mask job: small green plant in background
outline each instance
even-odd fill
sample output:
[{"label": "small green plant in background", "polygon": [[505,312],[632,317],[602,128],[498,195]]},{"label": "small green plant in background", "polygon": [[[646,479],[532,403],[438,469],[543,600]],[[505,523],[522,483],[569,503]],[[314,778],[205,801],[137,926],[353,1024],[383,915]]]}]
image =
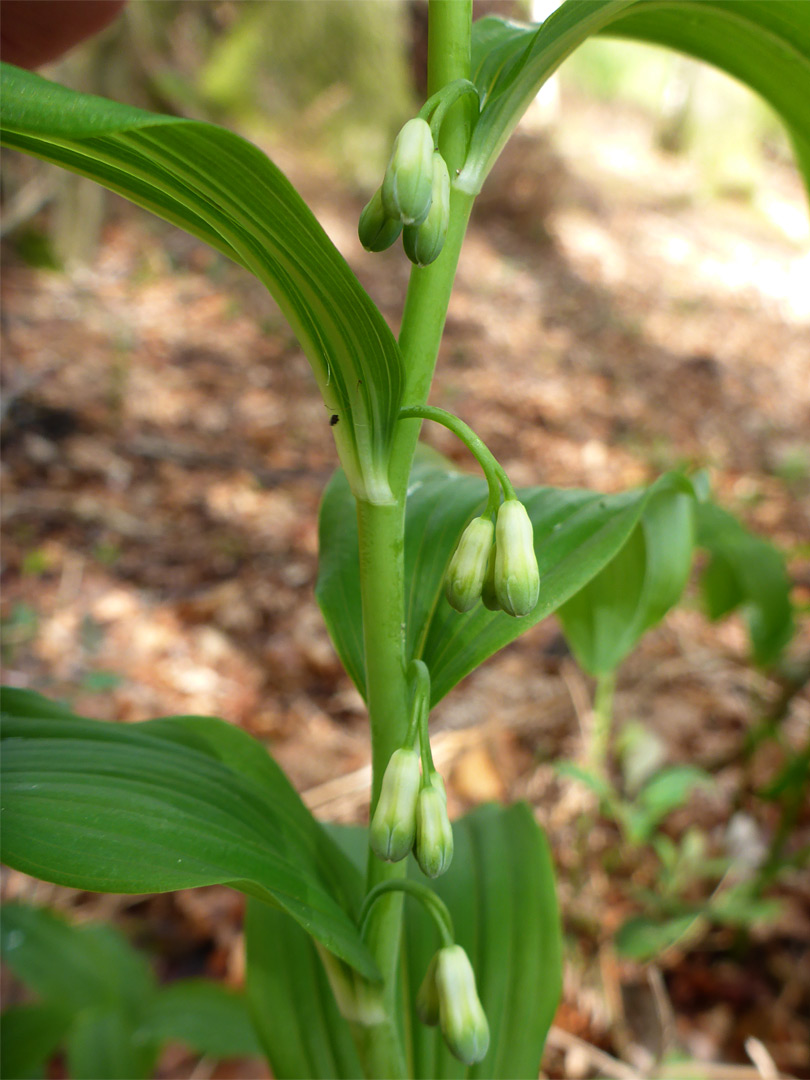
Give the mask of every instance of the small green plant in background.
[{"label": "small green plant in background", "polygon": [[[727,847],[748,846],[748,852],[711,854],[706,833],[694,826],[676,841],[663,829],[668,815],[685,806],[696,789],[711,789],[712,778],[705,770],[689,763],[668,764],[664,741],[640,721],[630,721],[614,732],[614,690],[619,666],[645,632],[682,593],[695,544],[706,556],[698,584],[706,613],[714,621],[740,609],[746,617],[753,662],[768,669],[779,663],[795,631],[785,559],[773,545],[749,532],[733,515],[710,502],[705,476],[698,474],[693,478],[700,500],[685,515],[672,508],[657,520],[647,519],[635,553],[631,545],[558,612],[570,647],[583,670],[595,679],[593,725],[583,763],[559,762],[556,772],[586,786],[596,797],[601,815],[615,824],[622,841],[609,869],[628,884],[627,893],[643,911],[620,926],[613,941],[620,954],[636,960],[651,960],[688,935],[693,941],[712,925],[748,926],[778,914],[779,904],[763,897],[764,890],[792,867],[782,849],[807,791],[810,744],[803,751],[787,750],[785,767],[759,797],[780,803],[780,819],[770,851],[751,859],[751,842],[736,835],[752,820],[739,814],[728,825]],[[681,562],[648,560],[644,572],[639,574],[641,548],[659,549],[664,535],[672,546],[680,536]],[[633,869],[642,853],[652,858],[655,869],[654,887],[640,888],[632,885]],[[754,744],[765,738],[780,738],[772,723],[754,735]],[[709,894],[706,900],[695,900],[695,889]],[[617,779],[612,778],[610,764],[615,755]],[[806,675],[790,686],[796,692]]]},{"label": "small green plant in background", "polygon": [[183,1043],[195,1052],[213,1058],[261,1056],[261,1049],[253,1029],[244,995],[205,978],[181,979],[161,988],[145,958],[113,927],[92,923],[73,926],[49,910],[17,903],[3,905],[0,956],[37,1000],[8,1007],[2,1015],[3,1039],[0,1045],[0,1074],[9,1079],[41,1075],[54,1051],[64,1051],[70,1076],[132,1080],[151,1076],[162,1047],[169,1041]]},{"label": "small green plant in background", "polygon": [[[257,147],[214,125],[154,114],[74,92],[17,69],[3,68],[3,143],[94,179],[191,233],[259,278],[273,295],[306,353],[328,412],[341,467],[324,493],[320,516],[318,599],[339,657],[368,704],[372,755],[371,829],[326,829],[316,821],[262,745],[223,720],[182,715],[120,726],[91,721],[30,691],[3,692],[4,859],[13,867],[52,882],[87,890],[138,893],[226,883],[246,893],[247,997],[255,1031],[276,1077],[535,1077],[561,986],[559,926],[548,846],[528,806],[484,807],[451,824],[430,749],[429,710],[468,673],[539,620],[557,610],[570,639],[600,680],[605,717],[616,664],[681,597],[701,525],[694,483],[680,472],[667,473],[645,489],[616,494],[539,487],[517,490],[482,441],[456,416],[426,405],[461,246],[474,199],[523,112],[558,65],[591,34],[611,33],[670,46],[717,65],[758,91],[780,113],[794,138],[800,164],[810,176],[810,7],[793,1],[567,0],[539,27],[488,16],[473,25],[468,0],[429,0],[428,102],[402,129],[379,189],[360,219],[360,238],[372,252],[399,241],[412,266],[398,340],[291,184]],[[443,459],[416,446],[423,419],[447,425],[474,454],[485,476],[461,475]],[[104,1004],[64,1023],[52,1045],[84,1046],[100,1023],[115,1046],[123,1046],[121,1009]],[[726,611],[753,590],[731,545],[715,558]],[[157,1036],[148,1028],[140,1072],[148,1069]]]}]

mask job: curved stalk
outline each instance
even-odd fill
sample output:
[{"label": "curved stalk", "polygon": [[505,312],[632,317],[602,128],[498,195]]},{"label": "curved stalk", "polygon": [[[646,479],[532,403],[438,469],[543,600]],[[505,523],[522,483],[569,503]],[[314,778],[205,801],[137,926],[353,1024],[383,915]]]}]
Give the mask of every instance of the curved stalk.
[{"label": "curved stalk", "polygon": [[475,457],[485,474],[489,490],[489,498],[484,514],[495,514],[500,504],[501,486],[507,499],[516,499],[514,490],[505,471],[480,437],[460,418],[440,408],[429,406],[403,407],[399,414],[400,420],[411,417],[417,417],[434,421],[446,427],[459,438]]},{"label": "curved stalk", "polygon": [[358,919],[363,934],[365,931],[367,922],[375,905],[384,894],[396,891],[409,894],[419,900],[434,922],[439,934],[442,946],[452,946],[455,942],[454,928],[451,915],[446,905],[436,893],[425,885],[415,881],[406,879],[401,881],[388,881],[378,884],[366,897]]}]

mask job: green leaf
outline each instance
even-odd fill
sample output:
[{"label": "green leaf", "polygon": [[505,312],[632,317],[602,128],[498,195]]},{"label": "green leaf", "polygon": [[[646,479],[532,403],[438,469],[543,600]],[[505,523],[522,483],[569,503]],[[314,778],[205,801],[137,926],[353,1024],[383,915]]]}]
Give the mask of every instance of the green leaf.
[{"label": "green leaf", "polygon": [[2,1035],[0,1042],[0,1075],[7,1080],[26,1080],[44,1075],[45,1066],[66,1035],[70,1021],[70,1014],[56,1004],[30,1004],[11,1007],[4,1011],[0,1020]]},{"label": "green leaf", "polygon": [[663,769],[647,782],[638,794],[637,799],[648,811],[662,817],[685,803],[694,788],[711,782],[711,777],[702,769],[689,765],[679,765]]},{"label": "green leaf", "polygon": [[354,919],[361,907],[364,878],[307,808],[281,768],[258,741],[236,726],[216,718],[192,716],[178,716],[147,721],[140,725],[143,730],[184,744],[211,756],[257,785],[268,805],[268,813],[282,817],[285,827],[307,851],[329,892]]},{"label": "green leaf", "polygon": [[701,590],[709,618],[715,620],[720,619],[741,605],[744,609],[754,657],[758,664],[765,666],[774,664],[792,638],[794,631],[793,614],[790,599],[790,583],[783,555],[772,544],[748,531],[733,515],[711,502],[703,502],[696,507],[697,544],[709,552],[710,560],[701,577]]},{"label": "green leaf", "polygon": [[[209,980],[184,980],[159,990],[148,963],[114,927],[96,924],[74,926],[49,910],[11,902],[3,907],[0,941],[4,963],[46,1003],[40,1008],[11,1017],[12,1028],[4,1033],[3,1046],[10,1037],[14,1060],[44,1061],[75,1025],[78,1033],[70,1035],[71,1051],[96,1075],[106,1075],[109,1050],[99,1059],[91,1058],[93,1038],[120,1038],[130,1045],[120,1050],[122,1065],[109,1064],[111,1069],[134,1069],[146,1076],[156,1047],[168,1039],[181,1040],[200,1053],[221,1057],[262,1054],[243,996]],[[49,1017],[53,1017],[55,1036],[51,1039],[41,1032]],[[34,1052],[38,1042],[46,1047],[39,1057]],[[3,1070],[2,1076],[17,1076],[17,1072]]]},{"label": "green leaf", "polygon": [[694,547],[694,499],[687,495],[666,492],[649,499],[638,524],[621,550],[596,576],[559,609],[558,613],[567,639],[579,663],[592,675],[611,673],[635,646],[646,631],[661,619],[678,600],[688,579]]},{"label": "green leaf", "polygon": [[554,770],[557,774],[577,780],[602,799],[611,799],[615,794],[610,783],[605,777],[582,767],[571,761],[562,761],[554,764]]},{"label": "green leaf", "polygon": [[83,1008],[100,1005],[112,1005],[128,1011],[137,1011],[155,990],[155,980],[145,959],[133,949],[120,932],[109,926],[97,924],[74,926],[47,909],[15,903],[3,904],[0,943],[3,960],[18,978],[46,1002],[73,1013]]},{"label": "green leaf", "polygon": [[62,716],[55,719],[16,716],[2,698],[4,799],[3,860],[16,868],[51,881],[82,889],[128,893],[158,892],[224,882],[285,909],[329,949],[374,980],[379,975],[350,915],[342,908],[322,880],[318,857],[321,845],[290,819],[288,785],[277,792],[238,772],[210,754],[136,724],[120,725]]},{"label": "green leaf", "polygon": [[634,917],[624,923],[618,931],[614,939],[614,945],[619,956],[641,962],[655,958],[689,933],[705,923],[705,917],[702,910],[670,918],[660,922],[645,916]]},{"label": "green leaf", "polygon": [[262,1050],[248,1012],[247,1003],[243,994],[207,979],[188,979],[176,982],[158,991],[137,1030],[135,1037],[161,1043],[169,1040],[182,1042],[197,1053],[217,1058],[261,1056]]},{"label": "green leaf", "polygon": [[[438,946],[435,928],[421,906],[406,898],[404,975],[407,1002],[405,1042],[410,1048],[412,1077],[432,1080],[436,1077],[476,1077],[509,1080],[537,1077],[545,1037],[561,992],[561,944],[552,869],[546,841],[527,806],[521,804],[507,808],[485,806],[454,823],[455,855],[449,871],[433,883],[452,913],[457,938],[470,955],[491,1033],[491,1048],[482,1063],[469,1069],[449,1053],[437,1029],[420,1024],[412,1004],[430,960]],[[250,902],[247,922],[248,992],[258,1028],[275,1075],[284,1078],[354,1078],[363,1075],[351,1042],[349,1024],[339,1016],[314,945],[281,913]],[[340,829],[341,840],[362,864],[366,851],[364,829]],[[424,880],[412,862],[411,875]]]},{"label": "green leaf", "polygon": [[[491,1031],[491,1047],[482,1062],[469,1069],[450,1055],[437,1028],[425,1028],[411,1011],[411,1024],[414,1053],[414,1075],[419,1078],[466,1076],[487,1080],[533,1079],[538,1075],[544,1043],[561,993],[561,943],[553,871],[547,843],[528,806],[519,803],[507,808],[484,806],[454,823],[455,855],[449,871],[433,884],[452,912],[457,939],[469,954]],[[406,908],[407,979],[413,998],[438,943],[421,907],[410,903]]]},{"label": "green leaf", "polygon": [[749,881],[730,888],[719,890],[710,900],[707,907],[707,914],[718,923],[732,926],[749,927],[775,921],[784,911],[784,904],[780,899],[757,896],[755,883]]},{"label": "green leaf", "polygon": [[348,1025],[339,1012],[320,958],[311,940],[285,913],[249,899],[245,925],[247,960],[247,995],[256,1031],[277,1080],[356,1080],[364,1075]]},{"label": "green leaf", "polygon": [[711,783],[711,778],[704,770],[688,765],[680,765],[663,769],[648,781],[638,793],[634,802],[628,805],[625,819],[630,841],[636,843],[646,843],[656,827],[669,813],[685,804],[694,787]]},{"label": "green leaf", "polygon": [[[135,1028],[157,987],[146,959],[134,950],[121,933],[109,926],[98,924],[73,926],[49,910],[12,903],[3,906],[1,939],[3,960],[16,975],[41,998],[54,1017],[55,1035],[45,1041],[46,1057],[66,1035],[72,1075],[79,1077],[146,1077],[151,1073],[159,1044],[154,1040],[135,1037]],[[37,1016],[29,1016],[23,1021],[37,1026]]]},{"label": "green leaf", "polygon": [[471,141],[468,159],[455,185],[465,191],[476,194],[513,129],[544,82],[583,41],[597,33],[621,36],[673,48],[718,67],[758,92],[784,120],[801,152],[810,132],[810,7],[802,0],[566,0],[539,26],[526,26],[491,17],[480,20],[473,27],[473,78],[484,104]]},{"label": "green leaf", "polygon": [[329,411],[340,417],[332,429],[341,459],[358,497],[374,502],[391,502],[387,473],[389,449],[400,404],[403,372],[399,349],[385,321],[294,188],[262,152],[242,138],[213,125],[154,114],[89,95],[76,93],[9,65],[2,65],[2,143],[91,178],[214,246],[265,283],[289,321],[309,359]]},{"label": "green leaf", "polygon": [[67,1041],[67,1056],[69,1075],[84,1080],[145,1080],[152,1075],[157,1055],[157,1045],[152,1043],[139,1044],[135,1037],[134,1021],[119,1008],[101,1005],[83,1010],[72,1025]]},{"label": "green leaf", "polygon": [[[654,499],[657,507],[649,512],[648,522],[664,515],[678,519],[691,488],[685,478],[670,473],[645,490],[606,496],[587,491],[546,488],[523,489],[519,492],[532,520],[541,579],[539,604],[529,616],[519,619],[485,609],[482,603],[463,615],[453,610],[444,598],[443,579],[458,538],[469,520],[484,509],[487,483],[481,478],[460,474],[437,454],[421,454],[411,474],[407,508],[405,550],[406,600],[406,646],[409,658],[421,658],[430,667],[434,705],[461,679],[484,660],[570,599],[621,552]],[[358,571],[357,527],[347,480],[339,471],[329,484],[322,503],[320,525],[320,564],[316,595],[334,643],[344,665],[362,693],[364,689],[361,610]],[[647,610],[655,611],[656,591]],[[667,514],[673,504],[682,509]]]}]

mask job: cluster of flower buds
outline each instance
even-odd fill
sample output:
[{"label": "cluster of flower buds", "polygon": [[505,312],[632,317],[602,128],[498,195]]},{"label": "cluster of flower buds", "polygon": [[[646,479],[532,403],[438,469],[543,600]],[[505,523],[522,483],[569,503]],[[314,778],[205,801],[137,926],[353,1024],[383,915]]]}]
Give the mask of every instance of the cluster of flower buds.
[{"label": "cluster of flower buds", "polygon": [[481,599],[486,607],[494,611],[501,610],[515,617],[527,616],[537,604],[539,593],[539,572],[534,547],[532,523],[524,505],[516,498],[508,498],[500,505],[495,526],[488,517],[476,518],[467,526],[450,561],[445,581],[446,597],[451,606],[459,612],[467,612]]},{"label": "cluster of flower buds", "polygon": [[430,125],[423,119],[417,117],[407,122],[397,136],[381,188],[374,195],[361,214],[358,230],[360,241],[367,250],[377,252],[385,250],[403,233],[403,247],[410,260],[419,266],[425,266],[434,261],[441,252],[449,225],[450,181],[448,169],[443,157],[435,147]]},{"label": "cluster of flower buds", "polygon": [[421,869],[429,878],[437,877],[446,871],[450,864],[453,852],[453,834],[447,811],[444,784],[436,771],[420,776],[419,755],[413,749],[401,748],[393,753],[383,777],[380,795],[370,828],[370,846],[379,858],[393,862],[403,859],[412,850]]},{"label": "cluster of flower buds", "polygon": [[416,998],[416,1012],[423,1023],[432,1026],[438,1023],[448,1047],[457,1058],[468,1065],[476,1064],[484,1058],[489,1046],[489,1029],[487,1019],[479,999],[473,970],[465,950],[459,944],[442,947],[433,957]]}]

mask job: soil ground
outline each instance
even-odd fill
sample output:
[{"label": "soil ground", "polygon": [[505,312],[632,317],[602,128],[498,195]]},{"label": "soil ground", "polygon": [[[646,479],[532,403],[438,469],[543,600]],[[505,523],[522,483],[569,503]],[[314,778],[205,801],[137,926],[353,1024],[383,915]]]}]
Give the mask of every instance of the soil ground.
[{"label": "soil ground", "polygon": [[[319,815],[332,821],[363,821],[368,799],[368,742],[362,701],[337,662],[314,600],[318,501],[336,461],[328,417],[300,350],[262,288],[200,244],[115,202],[93,261],[66,274],[33,269],[7,251],[3,279],[5,423],[3,592],[5,681],[69,699],[79,713],[127,722],[170,713],[219,714],[263,740]],[[716,498],[787,552],[797,605],[810,600],[810,256],[806,232],[788,236],[780,223],[801,221],[806,206],[796,174],[782,161],[765,162],[763,184],[752,199],[709,196],[693,163],[657,152],[649,120],[630,110],[571,100],[556,135],[520,133],[477,207],[449,315],[431,402],[453,409],[484,437],[516,484],[551,484],[614,491],[645,483],[669,467],[709,467]],[[612,938],[624,919],[641,912],[638,886],[658,887],[651,849],[628,852],[586,791],[554,770],[557,760],[583,761],[588,752],[593,687],[575,666],[553,619],[536,627],[462,683],[435,711],[436,749],[454,815],[486,800],[529,799],[554,848],[568,949],[565,993],[543,1064],[548,1076],[663,1075],[655,1059],[674,1050],[703,1076],[757,1076],[758,1045],[789,1075],[810,1077],[810,890],[807,871],[788,874],[770,894],[780,900],[779,914],[746,930],[710,925],[645,966],[618,958]],[[810,699],[750,665],[744,624],[736,617],[711,626],[691,588],[683,604],[647,637],[618,673],[616,727],[637,719],[660,738],[668,762],[691,762],[710,770],[714,782],[666,820],[664,833],[676,840],[697,829],[711,854],[722,853],[731,817],[744,822],[750,844],[768,845],[777,825],[776,808],[756,795],[809,736]],[[90,896],[6,873],[4,894],[53,904],[80,918],[116,918],[152,950],[163,976],[207,973],[238,985],[242,972],[239,895],[217,888],[146,899]],[[275,153],[393,325],[397,325],[409,267],[399,250],[375,258],[361,251],[353,231],[362,202],[292,153]],[[177,1048],[163,1058],[161,1077],[263,1075],[258,1064],[202,1065]],[[448,433],[426,424],[425,439],[465,467],[472,464]],[[805,804],[791,833],[787,855],[810,842],[810,808]],[[747,736],[769,715],[782,733],[746,754]],[[807,658],[810,642],[805,624],[790,655]],[[718,882],[694,882],[694,899],[705,898]],[[666,1066],[670,1076],[694,1075],[683,1064]]]}]

